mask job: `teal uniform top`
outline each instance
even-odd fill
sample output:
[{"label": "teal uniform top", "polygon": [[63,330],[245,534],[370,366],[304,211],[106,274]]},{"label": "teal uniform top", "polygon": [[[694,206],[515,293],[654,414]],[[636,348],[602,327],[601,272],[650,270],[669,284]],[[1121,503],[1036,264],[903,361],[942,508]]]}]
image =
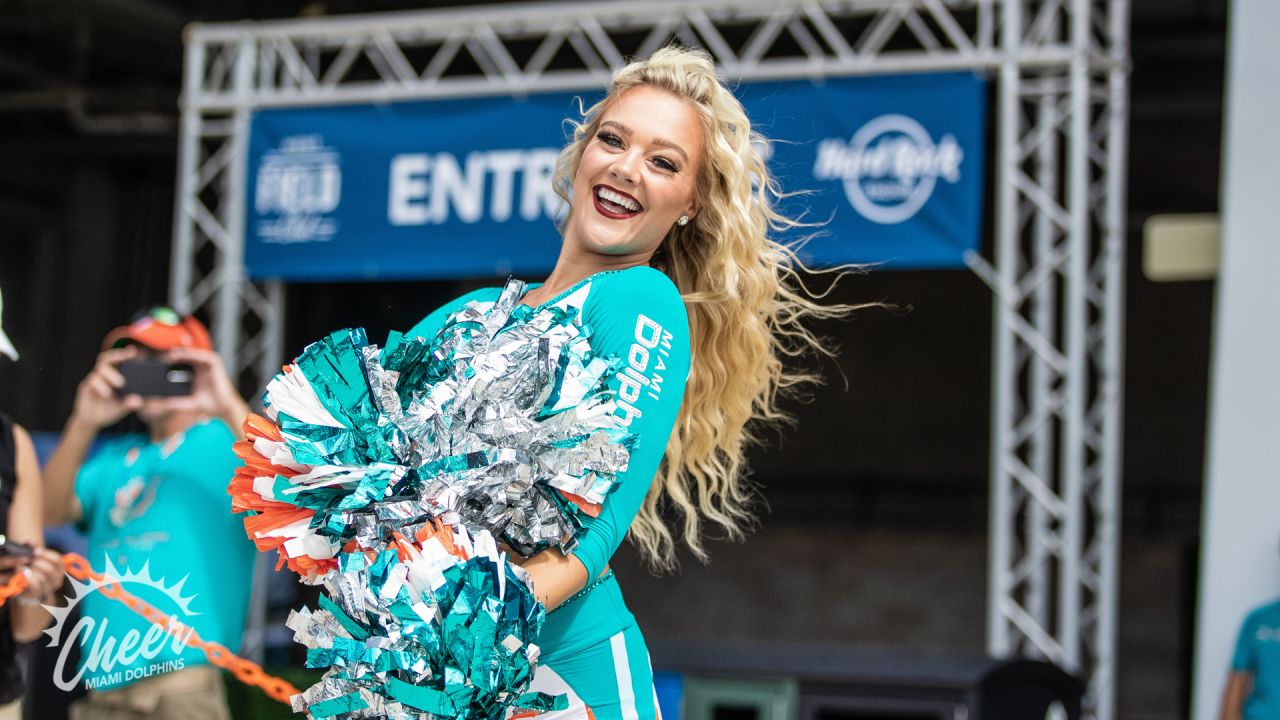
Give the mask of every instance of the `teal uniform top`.
[{"label": "teal uniform top", "polygon": [[[237,653],[244,628],[256,550],[245,534],[241,518],[232,514],[227,487],[240,462],[232,448],[236,438],[221,420],[206,420],[159,444],[144,435],[128,435],[110,439],[79,469],[74,488],[84,513],[79,524],[88,537],[88,560],[96,572],[107,572],[109,567],[125,578],[121,588],[194,630],[202,640],[217,642]],[[203,652],[152,631],[150,622],[95,589],[82,596],[80,625],[62,628],[60,643],[75,642],[81,644],[80,682],[98,690],[118,688],[154,675],[208,662]]]},{"label": "teal uniform top", "polygon": [[[619,270],[604,271],[591,275],[537,308],[550,306],[587,293],[582,306],[583,323],[591,330],[590,345],[596,355],[623,359],[622,370],[609,380],[609,388],[617,394],[617,416],[638,438],[617,490],[608,496],[598,517],[585,520],[587,531],[571,554],[585,565],[590,588],[622,541],[645,498],[664,455],[682,401],[690,365],[690,337],[686,310],[676,285],[663,273],[645,265]],[[598,587],[549,614],[540,641],[546,663],[590,646],[634,624],[614,585]],[[500,287],[489,287],[466,294],[438,308],[405,334],[409,337],[434,337],[448,316],[470,301],[493,302],[500,296]]]},{"label": "teal uniform top", "polygon": [[1280,717],[1280,600],[1255,609],[1247,616],[1241,628],[1232,661],[1232,669],[1238,672],[1247,672],[1253,675],[1252,690],[1244,702],[1243,715],[1245,720],[1273,720]]}]

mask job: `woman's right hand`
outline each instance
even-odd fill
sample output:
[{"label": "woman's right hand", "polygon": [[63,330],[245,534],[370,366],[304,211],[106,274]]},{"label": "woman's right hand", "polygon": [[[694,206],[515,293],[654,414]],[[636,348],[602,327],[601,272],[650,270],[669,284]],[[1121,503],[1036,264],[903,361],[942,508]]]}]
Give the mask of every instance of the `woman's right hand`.
[{"label": "woman's right hand", "polygon": [[46,604],[52,600],[51,595],[62,588],[65,578],[61,557],[59,553],[44,547],[37,547],[27,566],[28,588],[22,595]]},{"label": "woman's right hand", "polygon": [[20,596],[43,602],[47,601],[49,595],[62,587],[65,576],[60,553],[38,546],[32,556],[0,555],[0,585],[7,584],[15,574],[26,574],[29,583]]},{"label": "woman's right hand", "polygon": [[125,379],[116,366],[120,363],[138,357],[137,347],[130,347],[106,350],[99,354],[94,367],[78,385],[71,421],[95,432],[118,421],[131,412],[140,408],[143,399],[137,395],[130,395],[120,398],[116,392],[125,385]]},{"label": "woman's right hand", "polygon": [[29,558],[16,555],[2,555],[0,558],[0,585],[7,584],[16,573],[21,572],[21,568],[28,564]]}]

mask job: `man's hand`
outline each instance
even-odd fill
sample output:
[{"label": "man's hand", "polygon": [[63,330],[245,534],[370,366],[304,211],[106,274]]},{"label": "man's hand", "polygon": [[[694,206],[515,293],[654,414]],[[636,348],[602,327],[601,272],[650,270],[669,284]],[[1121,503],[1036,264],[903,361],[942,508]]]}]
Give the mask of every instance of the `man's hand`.
[{"label": "man's hand", "polygon": [[129,347],[106,350],[100,353],[93,369],[79,384],[70,421],[94,432],[113,424],[142,406],[143,399],[137,395],[130,395],[120,398],[116,392],[125,385],[125,379],[117,367],[120,363],[136,358],[138,354],[137,347]]},{"label": "man's hand", "polygon": [[179,410],[192,410],[202,414],[220,418],[238,435],[242,432],[241,427],[245,418],[249,413],[249,408],[235,387],[224,366],[220,357],[216,352],[193,348],[180,348],[166,352],[166,359],[172,362],[188,363],[195,369],[192,393],[187,396],[166,399],[169,407]]}]

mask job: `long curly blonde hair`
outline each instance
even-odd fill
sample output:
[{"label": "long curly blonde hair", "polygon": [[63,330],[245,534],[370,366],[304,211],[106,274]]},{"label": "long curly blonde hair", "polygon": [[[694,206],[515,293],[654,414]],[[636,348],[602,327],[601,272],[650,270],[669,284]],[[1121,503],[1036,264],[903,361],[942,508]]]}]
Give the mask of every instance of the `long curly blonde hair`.
[{"label": "long curly blonde hair", "polygon": [[802,323],[806,320],[843,317],[859,306],[817,303],[798,273],[809,272],[792,249],[769,236],[801,224],[774,211],[773,203],[784,196],[761,154],[765,139],[753,131],[742,105],[726,86],[705,51],[670,46],[614,72],[606,97],[583,112],[583,122],[574,124],[573,139],[560,154],[553,182],[557,193],[571,207],[572,184],[586,145],[595,136],[604,111],[622,94],[641,85],[664,90],[692,103],[705,131],[705,155],[695,189],[696,215],[686,226],[675,225],[652,258],[651,265],[667,274],[677,286],[687,307],[691,338],[691,369],[679,415],[658,474],[628,534],[654,569],[674,568],[676,539],[662,517],[667,507],[677,511],[680,539],[701,560],[708,558],[702,540],[703,520],[720,527],[729,539],[739,540],[753,523],[754,489],[744,476],[744,448],[758,440],[760,426],[791,420],[777,405],[780,396],[801,385],[821,381],[816,374],[787,367],[783,361],[813,351],[830,356],[834,352]]}]

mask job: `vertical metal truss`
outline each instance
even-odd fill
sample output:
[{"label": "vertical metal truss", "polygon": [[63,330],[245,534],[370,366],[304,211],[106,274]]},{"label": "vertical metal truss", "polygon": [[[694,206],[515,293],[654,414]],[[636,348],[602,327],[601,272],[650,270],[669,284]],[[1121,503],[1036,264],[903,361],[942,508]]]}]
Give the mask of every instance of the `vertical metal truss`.
[{"label": "vertical metal truss", "polygon": [[1113,714],[1124,224],[1124,148],[1127,94],[1128,0],[637,0],[624,3],[547,3],[273,22],[194,26],[188,30],[171,294],[174,305],[210,315],[217,345],[244,389],[256,394],[284,358],[281,285],[246,281],[242,263],[247,180],[245,172],[249,114],[259,108],[503,95],[600,88],[625,58],[645,56],[671,39],[710,50],[729,78],[744,81],[969,69],[998,78],[996,245],[993,264],[973,253],[968,263],[995,291],[989,650],[996,654],[1046,657],[1087,678],[1091,716],[1109,720]]},{"label": "vertical metal truss", "polygon": [[[1125,147],[1127,123],[1128,4],[1126,0],[1037,0],[1002,4],[999,73],[995,267],[972,255],[969,263],[996,293],[995,315],[988,644],[993,653],[1046,658],[1080,674],[1087,683],[1087,712],[1104,720],[1114,717],[1120,504],[1119,492],[1125,228]],[[1039,65],[1022,62],[1029,49],[1052,44],[1070,47],[1070,62]]]},{"label": "vertical metal truss", "polygon": [[[249,98],[253,56],[251,42],[245,41],[228,48],[187,40],[185,61],[170,286],[170,303],[180,311],[201,313],[210,319],[213,340],[233,378],[253,397],[275,371],[283,354],[284,291],[280,282],[251,283],[244,279],[243,262],[248,124],[253,106]],[[237,101],[223,108],[205,107],[201,101],[208,87],[234,88]]]}]

